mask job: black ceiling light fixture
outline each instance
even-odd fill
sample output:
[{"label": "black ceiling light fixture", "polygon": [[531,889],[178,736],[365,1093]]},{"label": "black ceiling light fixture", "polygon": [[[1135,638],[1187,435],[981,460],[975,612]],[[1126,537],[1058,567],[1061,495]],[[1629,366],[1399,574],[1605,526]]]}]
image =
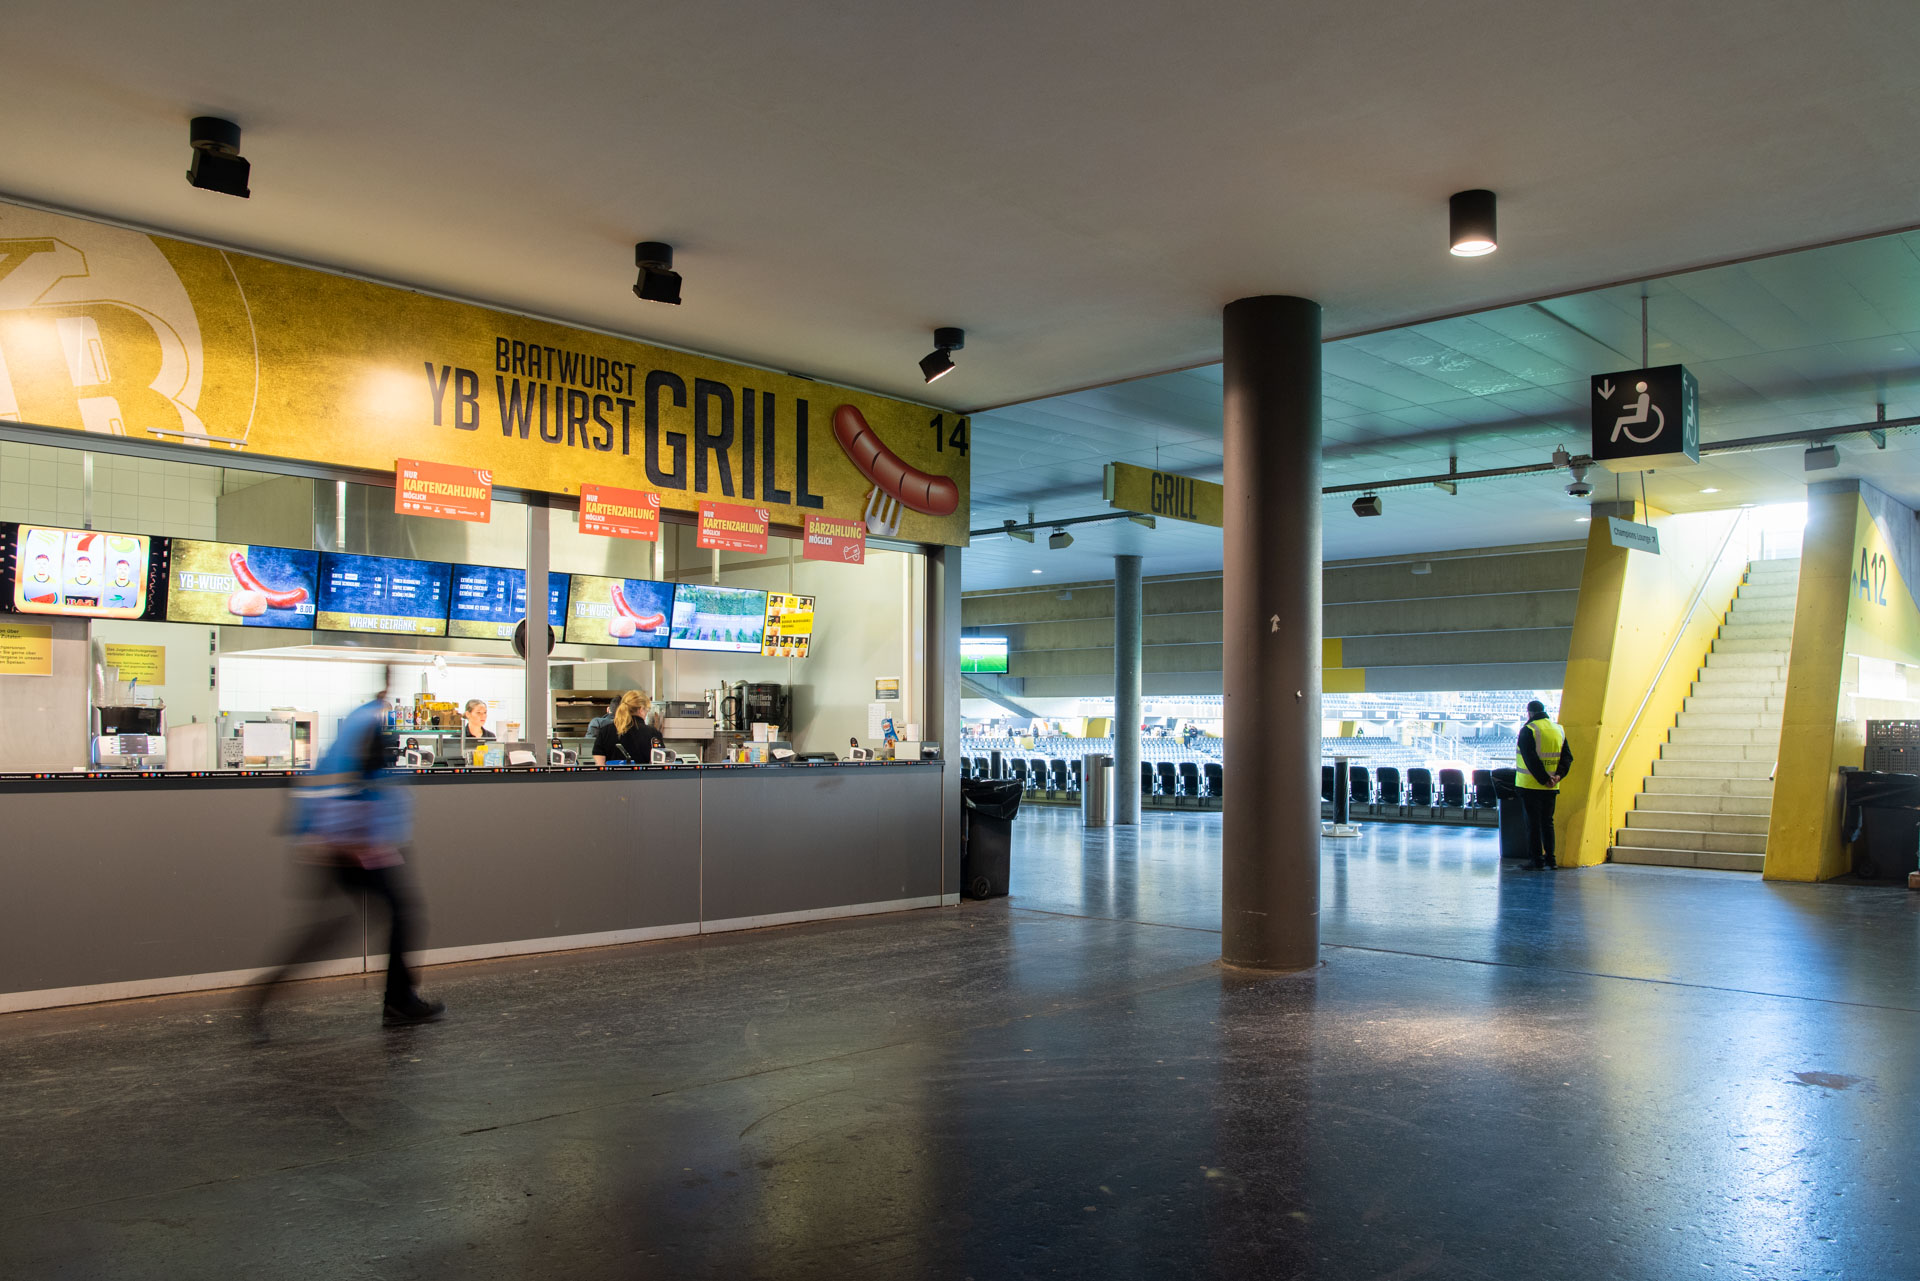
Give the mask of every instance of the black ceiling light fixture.
[{"label": "black ceiling light fixture", "polygon": [[963,348],[965,336],[963,329],[955,327],[939,327],[934,330],[935,350],[920,360],[919,365],[925,381],[930,384],[954,369],[955,365],[949,354]]},{"label": "black ceiling light fixture", "polygon": [[1450,197],[1450,253],[1462,257],[1478,257],[1492,254],[1497,248],[1496,198],[1492,190],[1474,189],[1456,193]]},{"label": "black ceiling light fixture", "polygon": [[1362,517],[1375,517],[1383,515],[1383,502],[1377,494],[1366,494],[1354,500],[1352,508],[1356,515]]},{"label": "black ceiling light fixture", "polygon": [[682,277],[672,269],[673,247],[665,242],[638,242],[635,247],[635,262],[640,273],[632,291],[641,300],[677,305],[681,303]]},{"label": "black ceiling light fixture", "polygon": [[192,187],[242,198],[249,198],[250,163],[239,155],[241,129],[236,123],[222,118],[203,116],[190,120],[190,143],[194,152],[186,176]]}]

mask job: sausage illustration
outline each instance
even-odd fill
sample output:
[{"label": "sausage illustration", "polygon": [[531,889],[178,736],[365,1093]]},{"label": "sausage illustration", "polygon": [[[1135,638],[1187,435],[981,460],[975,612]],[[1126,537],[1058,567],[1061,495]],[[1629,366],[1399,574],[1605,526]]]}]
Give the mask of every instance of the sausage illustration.
[{"label": "sausage illustration", "polygon": [[911,510],[932,516],[949,516],[957,509],[959,498],[958,486],[953,479],[924,472],[912,467],[886,446],[856,407],[844,404],[834,410],[832,421],[836,439],[858,470],[878,488]]},{"label": "sausage illustration", "polygon": [[[643,616],[637,613],[624,597],[624,584],[615,585],[612,598],[617,617],[609,627],[610,633],[619,636],[633,635],[635,631],[653,631],[664,625],[666,621],[664,613],[655,613]],[[622,621],[627,622],[632,626],[614,630]]]},{"label": "sausage illustration", "polygon": [[[252,594],[258,594],[264,607],[287,610],[305,600],[307,592],[303,586],[281,591],[269,588],[251,571],[244,552],[236,550],[229,554],[230,566],[243,591],[234,594],[231,602],[252,606],[254,602],[245,598]],[[235,607],[232,612],[245,616],[255,616],[264,612],[264,608],[239,609]]]}]

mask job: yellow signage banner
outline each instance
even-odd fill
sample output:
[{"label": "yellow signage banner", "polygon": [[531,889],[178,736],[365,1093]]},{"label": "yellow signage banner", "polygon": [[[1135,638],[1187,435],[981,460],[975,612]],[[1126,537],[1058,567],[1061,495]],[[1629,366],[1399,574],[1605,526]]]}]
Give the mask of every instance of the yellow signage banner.
[{"label": "yellow signage banner", "polygon": [[958,546],[967,543],[969,422],[912,403],[55,213],[0,203],[0,419],[203,449],[231,466],[235,455],[263,455],[380,471],[407,457],[489,470],[496,486],[572,494],[583,481],[656,491],[670,509],[693,512],[702,499],[766,508],[776,524],[799,526],[810,513],[860,520],[871,535]]},{"label": "yellow signage banner", "polygon": [[118,669],[118,679],[127,682],[137,681],[141,684],[155,686],[166,684],[166,649],[160,645],[114,644],[108,643],[103,645],[105,666]]},{"label": "yellow signage banner", "polygon": [[51,657],[52,628],[47,625],[22,624],[0,624],[0,675],[31,675],[46,676],[52,674]]},{"label": "yellow signage banner", "polygon": [[1218,527],[1224,524],[1224,487],[1217,483],[1119,462],[1106,464],[1104,496],[1111,506],[1124,510]]}]

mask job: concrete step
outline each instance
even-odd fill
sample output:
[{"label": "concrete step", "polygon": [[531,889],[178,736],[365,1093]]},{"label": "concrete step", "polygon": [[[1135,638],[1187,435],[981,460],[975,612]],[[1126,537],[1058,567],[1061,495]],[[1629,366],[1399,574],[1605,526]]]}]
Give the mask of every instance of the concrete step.
[{"label": "concrete step", "polygon": [[1610,850],[1610,860],[1617,863],[1644,865],[1682,867],[1757,873],[1763,871],[1765,855],[1711,851],[1691,851],[1640,847],[1621,843]]},{"label": "concrete step", "polygon": [[1787,681],[1754,681],[1741,679],[1738,674],[1724,672],[1705,675],[1693,682],[1689,692],[1692,696],[1713,697],[1779,697],[1786,693]]},{"label": "concrete step", "polygon": [[1755,779],[1765,781],[1773,777],[1774,759],[1744,760],[1693,760],[1662,757],[1653,764],[1654,778],[1682,778]]},{"label": "concrete step", "polygon": [[1784,656],[1774,653],[1713,652],[1709,654],[1703,671],[1714,674],[1739,673],[1741,679],[1772,681],[1786,680],[1786,662]]},{"label": "concrete step", "polygon": [[1696,712],[1681,712],[1675,728],[1698,729],[1769,729],[1777,736],[1781,722],[1781,714],[1776,712],[1740,713]]},{"label": "concrete step", "polygon": [[1777,748],[1771,744],[1711,742],[1668,743],[1661,746],[1660,759],[1705,762],[1721,762],[1764,761],[1770,764],[1777,758]]},{"label": "concrete step", "polygon": [[1764,830],[1759,834],[1728,833],[1638,827],[1631,829],[1618,829],[1615,843],[1643,848],[1674,849],[1705,852],[1764,854],[1767,840]]},{"label": "concrete step", "polygon": [[1756,712],[1781,713],[1784,709],[1784,696],[1721,695],[1717,693],[1706,695],[1691,695],[1683,701],[1683,713],[1723,713]]},{"label": "concrete step", "polygon": [[1790,638],[1758,637],[1741,634],[1718,637],[1713,643],[1710,653],[1714,656],[1736,654],[1765,654],[1773,656],[1772,661],[1781,664],[1786,664],[1791,647]]},{"label": "concrete step", "polygon": [[1748,568],[1745,581],[1749,582],[1788,579],[1797,580],[1800,568],[1799,559],[1752,562]]},{"label": "concrete step", "polygon": [[1705,795],[1752,798],[1772,798],[1773,780],[1766,778],[1711,777],[1679,775],[1644,776],[1642,784],[1642,793],[1657,795]]},{"label": "concrete step", "polygon": [[1777,749],[1780,735],[1777,728],[1756,727],[1749,729],[1711,729],[1691,724],[1684,717],[1668,734],[1667,742],[1674,745],[1709,743],[1754,743]]},{"label": "concrete step", "polygon": [[1710,795],[1694,793],[1642,793],[1636,799],[1636,808],[1642,807],[1670,813],[1755,815],[1764,818],[1770,816],[1771,802],[1769,797]]},{"label": "concrete step", "polygon": [[1717,639],[1768,640],[1777,642],[1783,651],[1790,649],[1793,626],[1792,618],[1776,621],[1755,621],[1729,616],[1719,630]]},{"label": "concrete step", "polygon": [[1747,601],[1774,600],[1793,600],[1797,594],[1797,579],[1787,579],[1783,577],[1767,577],[1742,584],[1736,594],[1736,599]]},{"label": "concrete step", "polygon": [[1790,603],[1754,605],[1736,603],[1732,609],[1723,617],[1723,621],[1731,623],[1764,625],[1765,624],[1792,623],[1796,616],[1796,607]]},{"label": "concrete step", "polygon": [[1627,831],[1632,832],[1649,828],[1664,831],[1691,831],[1766,836],[1769,816],[1636,808],[1627,814]]}]

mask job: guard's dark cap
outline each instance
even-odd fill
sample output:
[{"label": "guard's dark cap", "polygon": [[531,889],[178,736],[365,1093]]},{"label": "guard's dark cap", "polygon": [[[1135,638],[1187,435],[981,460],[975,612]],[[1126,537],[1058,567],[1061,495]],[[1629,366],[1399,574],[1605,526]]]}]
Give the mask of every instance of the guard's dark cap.
[{"label": "guard's dark cap", "polygon": [[1527,706],[1528,719],[1536,719],[1544,717],[1547,713],[1544,704],[1538,700],[1531,700]]}]

